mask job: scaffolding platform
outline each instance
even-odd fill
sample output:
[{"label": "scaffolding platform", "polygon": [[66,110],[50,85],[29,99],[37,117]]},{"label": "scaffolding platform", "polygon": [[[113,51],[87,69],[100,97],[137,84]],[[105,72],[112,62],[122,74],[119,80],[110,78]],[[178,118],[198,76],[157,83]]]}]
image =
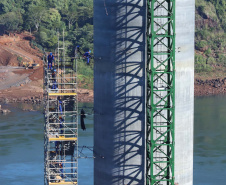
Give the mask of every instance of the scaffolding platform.
[{"label": "scaffolding platform", "polygon": [[64,138],[61,137],[57,138],[49,138],[49,141],[75,141],[78,139],[76,138],[71,138],[73,137],[69,138]]},{"label": "scaffolding platform", "polygon": [[77,184],[77,182],[56,182],[52,183],[48,183],[51,185],[66,185],[71,184],[69,185]]},{"label": "scaffolding platform", "polygon": [[[78,180],[78,176],[77,172],[78,164],[77,157],[78,159],[78,118],[77,111],[78,113],[77,88],[77,65],[74,57],[72,62],[72,60],[66,61],[66,53],[64,49],[65,47],[63,41],[63,46],[59,47],[59,40],[58,43],[58,49],[57,58],[53,67],[48,65],[47,55],[44,61],[44,88],[45,116],[45,141],[44,145],[45,161],[45,185],[62,184],[77,184]],[[60,41],[60,35],[59,38]]]},{"label": "scaffolding platform", "polygon": [[51,92],[53,93],[49,93],[49,96],[75,96],[78,94],[76,93],[59,93],[55,92],[57,93]]}]

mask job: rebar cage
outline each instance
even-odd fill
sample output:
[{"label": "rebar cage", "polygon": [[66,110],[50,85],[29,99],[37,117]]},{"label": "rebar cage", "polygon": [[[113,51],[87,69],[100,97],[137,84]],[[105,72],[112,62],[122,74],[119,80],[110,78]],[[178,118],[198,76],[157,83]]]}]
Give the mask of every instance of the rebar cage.
[{"label": "rebar cage", "polygon": [[174,142],[175,96],[175,0],[148,0],[147,3],[148,10],[147,11],[147,68],[146,72],[147,76],[147,96],[146,109],[147,113],[146,140],[146,185],[174,185]]},{"label": "rebar cage", "polygon": [[[47,56],[44,60],[44,91],[45,113],[45,124],[44,147],[45,173],[44,177],[45,185],[56,184],[77,184],[78,182],[78,109],[77,86],[77,66],[75,57],[71,58],[65,56],[64,36],[59,36],[57,53],[55,54],[56,60],[49,61]],[[63,41],[60,41],[62,37]]]}]

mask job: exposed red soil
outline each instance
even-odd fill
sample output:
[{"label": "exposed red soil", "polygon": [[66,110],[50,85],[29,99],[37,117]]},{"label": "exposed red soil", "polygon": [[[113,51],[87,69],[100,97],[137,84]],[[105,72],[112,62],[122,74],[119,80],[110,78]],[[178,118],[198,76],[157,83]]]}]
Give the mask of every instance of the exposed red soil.
[{"label": "exposed red soil", "polygon": [[34,69],[29,69],[25,70],[23,69],[21,70],[13,71],[13,73],[21,75],[24,74],[30,74],[34,72]]},{"label": "exposed red soil", "polygon": [[39,51],[30,47],[30,40],[34,39],[35,38],[27,33],[22,33],[24,34],[11,34],[11,36],[9,36],[5,35],[0,37],[0,52],[1,56],[0,65],[3,66],[21,66],[23,65],[19,63],[18,57],[22,58],[22,62],[26,62],[42,64],[42,53]]},{"label": "exposed red soil", "polygon": [[38,69],[34,70],[32,74],[29,76],[30,80],[35,81],[42,80],[43,78],[43,67],[39,67]]},{"label": "exposed red soil", "polygon": [[[43,63],[42,59],[43,55],[38,49],[33,49],[30,45],[30,40],[35,39],[33,36],[26,32],[19,34],[15,34],[0,36],[0,97],[0,101],[10,101],[14,102],[19,101],[24,101],[41,102],[43,95]],[[93,102],[93,90],[79,89],[78,98],[80,102]],[[22,63],[18,62],[18,57],[22,57],[22,62],[39,64],[39,67],[32,69],[26,69],[22,67]]]},{"label": "exposed red soil", "polygon": [[9,65],[12,66],[18,66],[18,62],[14,62],[17,61],[17,57],[11,53],[4,49],[5,48],[0,45],[0,57],[1,55],[0,60],[0,65],[5,66]]}]

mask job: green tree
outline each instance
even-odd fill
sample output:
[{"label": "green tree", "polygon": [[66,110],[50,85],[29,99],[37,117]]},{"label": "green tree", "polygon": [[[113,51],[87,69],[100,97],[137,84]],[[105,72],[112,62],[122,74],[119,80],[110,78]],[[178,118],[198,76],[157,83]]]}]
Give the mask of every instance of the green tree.
[{"label": "green tree", "polygon": [[2,11],[0,12],[5,13],[6,13],[14,11],[16,8],[16,4],[14,0],[1,0],[0,5]]},{"label": "green tree", "polygon": [[54,8],[58,10],[67,9],[69,5],[69,2],[72,0],[49,0],[48,3],[51,8]]},{"label": "green tree", "polygon": [[40,5],[36,6],[32,5],[33,6],[30,6],[28,14],[28,18],[29,22],[35,26],[36,30],[37,31],[38,31],[41,23],[44,18],[46,10],[43,6],[38,6]]},{"label": "green tree", "polygon": [[64,18],[66,21],[67,19],[69,30],[71,29],[71,25],[75,23],[79,19],[78,10],[78,6],[75,4],[71,4],[71,6],[67,9],[63,9],[62,12],[65,17]]},{"label": "green tree", "polygon": [[23,22],[22,15],[18,12],[9,12],[7,13],[6,13],[2,15],[1,14],[0,20],[0,24],[4,25],[6,29],[10,31],[14,31],[18,30],[19,26],[19,25],[23,24]]},{"label": "green tree", "polygon": [[38,37],[40,42],[44,44],[43,45],[47,42],[48,38],[47,33],[43,31],[40,31]]},{"label": "green tree", "polygon": [[212,52],[210,48],[208,48],[205,52],[206,55],[209,56],[210,56]]},{"label": "green tree", "polygon": [[45,17],[43,19],[44,26],[48,29],[53,29],[60,28],[62,24],[61,21],[61,15],[57,9],[51,8],[47,11],[46,12]]}]

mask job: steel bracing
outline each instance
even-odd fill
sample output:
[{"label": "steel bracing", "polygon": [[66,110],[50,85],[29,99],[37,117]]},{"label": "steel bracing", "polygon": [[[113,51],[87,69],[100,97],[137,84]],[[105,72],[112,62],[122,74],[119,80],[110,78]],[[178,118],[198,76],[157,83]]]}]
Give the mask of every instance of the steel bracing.
[{"label": "steel bracing", "polygon": [[147,87],[147,103],[146,101],[147,114],[146,153],[147,157],[146,164],[146,185],[174,185],[174,144],[175,104],[175,0],[148,0],[147,5],[148,8],[147,13]]},{"label": "steel bracing", "polygon": [[65,51],[64,40],[61,48],[60,43],[63,42],[58,41],[58,52],[56,55],[57,60],[50,65],[48,64],[47,60],[45,61],[44,74],[44,82],[45,90],[44,88],[45,108],[45,141],[44,145],[45,169],[45,175],[44,177],[45,185],[56,184],[77,184],[78,180],[78,160],[78,123],[77,88],[77,84],[76,80],[77,76],[76,68],[76,63],[75,58],[67,58],[65,55]]}]

